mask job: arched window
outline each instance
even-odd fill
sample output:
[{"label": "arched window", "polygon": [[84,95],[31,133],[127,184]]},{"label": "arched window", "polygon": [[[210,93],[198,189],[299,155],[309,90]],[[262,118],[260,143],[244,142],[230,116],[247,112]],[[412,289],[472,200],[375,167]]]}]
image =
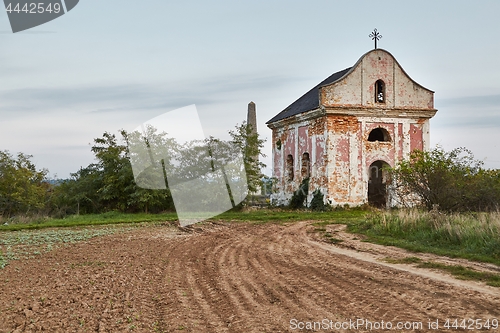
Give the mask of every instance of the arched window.
[{"label": "arched window", "polygon": [[387,142],[391,141],[390,135],[389,135],[388,131],[384,129],[379,127],[374,129],[370,132],[368,137],[368,141],[373,142],[378,141],[383,142]]},{"label": "arched window", "polygon": [[375,83],[375,102],[378,103],[385,103],[385,83],[381,80],[377,80]]},{"label": "arched window", "polygon": [[288,155],[287,157],[286,164],[287,177],[288,181],[293,181],[294,175],[293,157],[292,155]]},{"label": "arched window", "polygon": [[301,174],[303,179],[305,178],[309,178],[310,176],[310,158],[309,153],[305,152],[302,157]]}]

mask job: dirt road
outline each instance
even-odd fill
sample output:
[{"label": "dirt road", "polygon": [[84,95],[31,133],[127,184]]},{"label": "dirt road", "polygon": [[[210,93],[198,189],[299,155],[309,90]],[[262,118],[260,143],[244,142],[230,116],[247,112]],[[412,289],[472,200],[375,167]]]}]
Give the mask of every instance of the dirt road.
[{"label": "dirt road", "polygon": [[[443,327],[448,319],[479,319],[481,324],[500,318],[500,289],[476,283],[456,280],[445,275],[403,265],[389,265],[378,260],[385,255],[384,248],[363,244],[366,248],[357,249],[352,238],[341,246],[319,242],[310,224],[303,222],[286,225],[217,224],[204,226],[192,233],[180,232],[171,227],[146,227],[125,233],[96,238],[53,251],[30,260],[13,261],[0,272],[0,332],[296,332],[378,331],[413,332],[457,331]],[[468,329],[458,331],[478,332],[478,322],[466,321]],[[401,250],[387,249],[390,256],[405,255]],[[429,320],[434,326],[429,329]]]}]

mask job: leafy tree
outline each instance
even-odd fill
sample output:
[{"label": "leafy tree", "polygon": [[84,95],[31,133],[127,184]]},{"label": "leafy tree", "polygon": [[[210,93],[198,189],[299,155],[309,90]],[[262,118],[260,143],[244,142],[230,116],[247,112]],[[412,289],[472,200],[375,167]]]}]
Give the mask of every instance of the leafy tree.
[{"label": "leafy tree", "polygon": [[99,189],[103,186],[101,173],[96,164],[90,164],[88,167],[82,168],[76,172],[71,174],[70,178],[54,188],[54,193],[52,202],[53,206],[53,214],[64,216],[69,213],[72,214],[78,214],[99,213],[102,209],[102,204],[99,195]]},{"label": "leafy tree", "polygon": [[254,193],[258,191],[260,186],[263,175],[261,171],[266,165],[259,161],[259,157],[267,157],[262,152],[265,140],[259,138],[258,133],[254,133],[251,125],[247,125],[245,121],[240,125],[236,125],[234,130],[228,131],[232,139],[232,143],[243,152],[243,157],[246,173],[249,191],[250,193]]},{"label": "leafy tree", "polygon": [[457,148],[449,152],[444,151],[441,146],[429,151],[422,151],[416,150],[411,153],[409,159],[401,162],[396,166],[389,170],[392,178],[392,185],[396,194],[403,204],[412,204],[418,202],[430,210],[436,207],[446,211],[484,210],[498,208],[500,196],[500,177],[498,171],[486,170],[482,168],[483,163],[474,159],[472,153],[464,148]]},{"label": "leafy tree", "polygon": [[[94,139],[94,144],[91,149],[96,158],[96,162],[91,164],[75,173],[71,174],[71,178],[59,186],[56,191],[55,207],[62,209],[69,213],[99,213],[114,210],[125,212],[143,211],[147,213],[153,211],[160,211],[174,208],[172,202],[169,190],[153,190],[140,187],[135,181],[130,160],[130,153],[127,143],[135,134],[121,130],[120,139],[115,135],[108,132],[104,133],[102,137]],[[160,138],[151,136],[153,141]]]},{"label": "leafy tree", "polygon": [[[239,196],[242,192],[235,181],[238,177],[237,157],[243,152],[243,158],[249,189],[252,193],[259,187],[261,175],[260,169],[266,165],[258,161],[264,141],[258,138],[246,124],[236,126],[235,131],[229,131],[232,141],[222,141],[212,137],[201,141],[192,141],[180,146],[173,138],[169,138],[166,133],[160,133],[153,127],[147,127],[145,133],[120,131],[120,136],[106,132],[99,138],[94,139],[94,144],[91,149],[96,158],[96,162],[72,174],[71,178],[57,188],[53,202],[55,209],[73,213],[97,213],[111,210],[126,211],[143,211],[147,212],[174,209],[169,184],[184,184],[189,187],[188,180],[199,179],[199,188],[209,193],[206,197],[211,199],[204,204],[210,206],[210,200],[217,200],[214,184],[224,182],[230,194]],[[214,177],[224,177],[215,181]],[[216,173],[210,171],[221,171]]]},{"label": "leafy tree", "polygon": [[[135,207],[145,212],[167,210],[174,210],[172,198],[165,175],[164,169],[173,167],[173,160],[178,152],[178,146],[174,138],[167,138],[167,133],[158,133],[157,129],[151,126],[147,126],[145,134],[134,132],[128,133],[122,129],[121,134],[127,145],[126,153],[126,157],[129,162],[128,166],[132,167],[132,162],[139,166],[141,163],[152,164],[135,178],[131,168],[132,182],[130,184],[132,192],[127,203],[131,207]],[[149,149],[144,149],[145,144]]]},{"label": "leafy tree", "polygon": [[98,138],[94,139],[94,145],[91,149],[97,160],[96,166],[99,171],[99,177],[100,187],[97,191],[100,201],[107,210],[112,210],[125,211],[127,208],[128,197],[132,192],[134,188],[130,186],[133,182],[133,176],[130,163],[127,157],[127,146],[118,142],[115,135],[105,132],[102,138]]},{"label": "leafy tree", "polygon": [[47,170],[37,170],[35,165],[29,160],[32,156],[19,153],[15,157],[7,151],[0,151],[0,214],[4,216],[10,216],[14,214],[23,213],[39,210],[44,208],[48,197],[49,185],[46,181]]},{"label": "leafy tree", "polygon": [[500,208],[500,170],[490,170],[480,169],[470,183],[470,190],[465,197],[468,203],[468,205],[480,211],[497,210]]}]

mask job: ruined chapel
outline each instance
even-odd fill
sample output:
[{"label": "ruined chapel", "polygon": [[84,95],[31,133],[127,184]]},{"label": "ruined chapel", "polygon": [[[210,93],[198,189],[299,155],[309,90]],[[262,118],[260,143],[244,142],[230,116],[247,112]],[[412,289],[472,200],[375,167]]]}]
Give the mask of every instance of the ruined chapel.
[{"label": "ruined chapel", "polygon": [[437,111],[434,107],[434,92],[413,81],[390,53],[382,49],[373,49],[362,56],[353,66],[333,74],[321,82],[266,123],[272,131],[272,151],[273,175],[277,180],[276,191],[272,196],[272,201],[277,204],[286,204],[305,178],[309,178],[309,194],[307,200],[309,204],[315,189],[323,193],[325,202],[332,205],[343,205],[356,206],[368,203],[380,206],[394,205],[389,184],[383,166],[393,166],[401,160],[407,158],[413,149],[425,150],[429,149],[429,121]]}]

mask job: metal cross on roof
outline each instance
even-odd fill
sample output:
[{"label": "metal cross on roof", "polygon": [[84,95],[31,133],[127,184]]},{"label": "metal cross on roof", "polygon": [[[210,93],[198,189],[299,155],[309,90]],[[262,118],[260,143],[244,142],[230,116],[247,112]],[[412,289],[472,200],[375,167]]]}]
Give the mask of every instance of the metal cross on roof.
[{"label": "metal cross on roof", "polygon": [[382,35],[380,35],[376,28],[375,28],[373,32],[369,35],[370,38],[375,41],[375,49],[377,49],[377,41],[381,39],[382,37]]}]

